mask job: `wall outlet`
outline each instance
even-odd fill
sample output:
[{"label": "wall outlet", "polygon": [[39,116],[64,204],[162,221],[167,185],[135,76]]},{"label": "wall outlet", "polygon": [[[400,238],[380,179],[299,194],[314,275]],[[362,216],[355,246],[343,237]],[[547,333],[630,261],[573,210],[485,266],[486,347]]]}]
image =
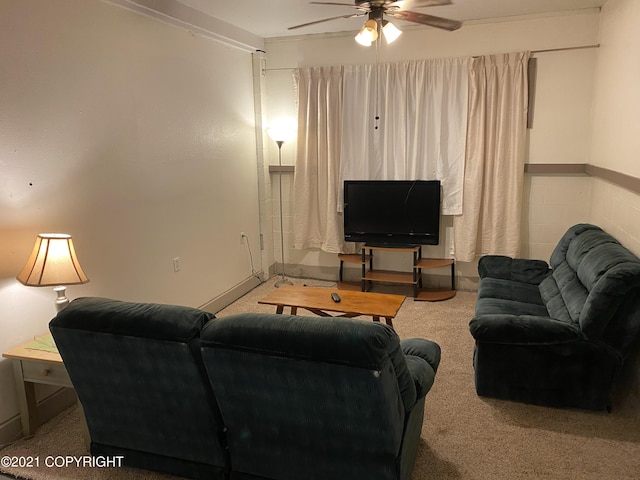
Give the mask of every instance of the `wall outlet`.
[{"label": "wall outlet", "polygon": [[179,272],[181,269],[181,262],[180,257],[177,257],[173,258],[173,266],[174,272]]},{"label": "wall outlet", "polygon": [[240,235],[240,244],[244,244],[245,242],[246,236],[245,232],[241,232]]}]

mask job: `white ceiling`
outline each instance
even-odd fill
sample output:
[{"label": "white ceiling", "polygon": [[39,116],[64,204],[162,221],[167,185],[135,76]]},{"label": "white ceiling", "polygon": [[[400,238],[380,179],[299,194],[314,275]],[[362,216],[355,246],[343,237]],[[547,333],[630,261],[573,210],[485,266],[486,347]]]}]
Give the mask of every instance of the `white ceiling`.
[{"label": "white ceiling", "polygon": [[[288,30],[287,27],[326,18],[353,13],[357,11],[350,7],[353,3],[349,0],[326,0],[339,3],[345,3],[345,6],[313,5],[304,0],[177,0],[183,4],[263,38],[268,38],[285,36],[358,30],[364,21],[360,18],[335,20],[296,30]],[[545,14],[601,7],[607,0],[454,0],[454,5],[414,9],[419,12],[464,21],[537,14]]]}]

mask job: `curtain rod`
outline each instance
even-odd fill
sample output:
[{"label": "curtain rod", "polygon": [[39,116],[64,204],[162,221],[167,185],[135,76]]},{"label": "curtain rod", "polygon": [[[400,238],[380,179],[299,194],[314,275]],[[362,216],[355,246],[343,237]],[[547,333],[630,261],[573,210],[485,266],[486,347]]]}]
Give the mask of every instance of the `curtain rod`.
[{"label": "curtain rod", "polygon": [[538,53],[542,53],[562,51],[578,50],[582,49],[599,48],[601,44],[594,44],[590,45],[571,47],[567,47],[548,49],[536,50],[532,50],[529,52],[533,54]]},{"label": "curtain rod", "polygon": [[[593,44],[589,45],[570,47],[564,47],[548,49],[534,50],[529,51],[531,54],[546,53],[552,52],[567,51],[596,48],[600,48],[600,44]],[[298,67],[285,67],[281,68],[266,68],[265,71],[287,71],[287,70],[291,71],[296,69]],[[475,55],[474,58],[478,58]]]}]

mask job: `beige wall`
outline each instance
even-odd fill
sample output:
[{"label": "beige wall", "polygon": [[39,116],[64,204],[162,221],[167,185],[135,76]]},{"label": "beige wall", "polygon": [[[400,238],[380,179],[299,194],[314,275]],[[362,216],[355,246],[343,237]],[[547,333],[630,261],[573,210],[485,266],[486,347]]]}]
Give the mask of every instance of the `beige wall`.
[{"label": "beige wall", "polygon": [[[508,20],[473,22],[453,33],[421,27],[407,29],[397,42],[390,46],[381,45],[377,61],[387,62],[421,58],[454,57],[527,50],[541,50],[598,44],[599,10],[588,10],[575,14],[514,18]],[[533,128],[529,131],[527,163],[587,163],[589,156],[593,86],[597,49],[590,49],[537,53],[538,69]],[[296,109],[291,77],[292,69],[301,66],[370,63],[376,62],[376,49],[361,47],[353,39],[353,35],[326,35],[266,40],[265,45],[267,53],[267,117],[285,114],[295,116]],[[575,220],[587,221],[590,201],[590,183],[588,179],[533,177],[528,175],[526,187],[531,193],[523,208],[526,228],[523,249],[524,254],[548,258],[551,243],[555,244],[561,233]],[[288,271],[301,276],[310,275],[336,279],[338,262],[335,255],[313,250],[298,251],[288,248],[291,237],[291,215],[290,188],[288,182],[285,187],[285,226],[286,260]],[[424,256],[449,256],[452,221],[451,217],[443,217],[441,246],[424,248]],[[475,263],[461,264],[457,266],[460,288],[474,288],[476,283],[468,278],[477,276]],[[407,267],[395,256],[380,259],[379,269],[403,269]],[[286,163],[295,164],[295,144],[284,151]],[[277,150],[272,145],[267,157],[273,163],[277,162]],[[574,196],[562,195],[563,188],[581,193],[580,202]],[[277,201],[273,201],[272,210],[274,217],[278,216]],[[447,282],[445,269],[442,281]]]},{"label": "beige wall", "polygon": [[[200,306],[252,277],[248,251],[240,241],[240,231],[251,237],[256,269],[260,270],[258,201],[252,58],[250,53],[98,0],[1,0],[0,7],[0,349],[4,351],[46,331],[54,310],[52,289],[21,286],[14,278],[30,253],[37,232],[60,231],[72,234],[90,284],[68,287],[69,297],[96,295],[121,299]],[[0,360],[0,430],[18,418],[10,361]],[[181,257],[182,270],[174,274],[172,258]]]},{"label": "beige wall", "polygon": [[640,42],[640,3],[636,0],[609,0],[602,10],[600,47],[595,82],[593,124],[593,138],[591,163],[640,178],[640,163],[638,153],[640,149],[640,117],[638,108],[640,104],[640,65],[636,49]]},{"label": "beige wall", "polygon": [[536,175],[526,174],[525,179],[524,211],[523,216],[524,220],[522,256],[526,258],[543,259],[548,261],[556,245],[569,226],[579,223],[589,222],[590,218],[590,211],[593,179],[585,175]]},{"label": "beige wall", "polygon": [[[570,141],[531,144],[530,163],[546,163],[545,159],[554,152],[563,152],[558,157],[561,163],[588,163],[634,177],[640,177],[640,162],[637,155],[640,150],[640,117],[637,113],[640,109],[640,66],[632,46],[640,44],[640,3],[636,0],[609,0],[602,10],[600,17],[599,47],[594,58],[583,58],[589,64],[594,61],[593,79],[585,78],[582,83],[574,84],[567,78],[563,83],[565,88],[554,93],[551,85],[541,87],[546,91],[549,102],[558,106],[556,110],[549,108],[543,117],[536,109],[536,122],[531,134],[532,138],[543,130],[547,139],[559,134]],[[568,224],[586,221],[600,226],[640,256],[640,195],[604,180],[585,176],[561,175],[527,175],[526,189],[528,193],[525,214],[528,219],[528,229],[524,239],[530,258],[547,258]],[[588,135],[576,135],[576,131],[584,129],[585,122],[567,121],[567,110],[571,106],[574,121],[581,116],[588,121]]]},{"label": "beige wall", "polygon": [[[640,178],[640,88],[640,64],[636,48],[640,43],[640,2],[636,0],[609,0],[601,12],[601,46],[599,50],[595,81],[591,163],[595,165]],[[635,253],[640,256],[640,196],[603,180],[594,179],[593,184],[591,220],[612,234]]]}]

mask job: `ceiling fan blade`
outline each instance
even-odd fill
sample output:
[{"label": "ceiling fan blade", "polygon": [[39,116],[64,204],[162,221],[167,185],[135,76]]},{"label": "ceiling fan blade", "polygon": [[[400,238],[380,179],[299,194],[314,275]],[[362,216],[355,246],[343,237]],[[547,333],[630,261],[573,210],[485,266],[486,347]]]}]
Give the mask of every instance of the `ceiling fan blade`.
[{"label": "ceiling fan blade", "polygon": [[437,6],[451,5],[453,1],[449,0],[399,0],[390,4],[387,8],[393,8],[399,10],[407,10],[415,8],[419,8]]},{"label": "ceiling fan blade", "polygon": [[411,11],[397,11],[395,12],[387,12],[387,15],[397,19],[418,23],[446,30],[451,31],[456,30],[462,26],[462,22],[445,18],[433,16]]},{"label": "ceiling fan blade", "polygon": [[324,2],[312,1],[308,4],[322,5],[337,6],[343,6],[356,9],[361,11],[368,12],[371,10],[370,6],[370,2],[363,2],[359,4],[350,4],[334,2]]},{"label": "ceiling fan blade", "polygon": [[288,28],[288,30],[291,30],[305,27],[321,23],[338,19],[345,19],[359,17],[366,15],[366,13],[356,13],[352,14],[327,18],[302,24],[293,26]]},{"label": "ceiling fan blade", "polygon": [[353,8],[358,8],[361,6],[357,5],[344,3],[330,2],[322,2],[312,1],[308,4],[324,5],[341,6],[345,6]]}]

